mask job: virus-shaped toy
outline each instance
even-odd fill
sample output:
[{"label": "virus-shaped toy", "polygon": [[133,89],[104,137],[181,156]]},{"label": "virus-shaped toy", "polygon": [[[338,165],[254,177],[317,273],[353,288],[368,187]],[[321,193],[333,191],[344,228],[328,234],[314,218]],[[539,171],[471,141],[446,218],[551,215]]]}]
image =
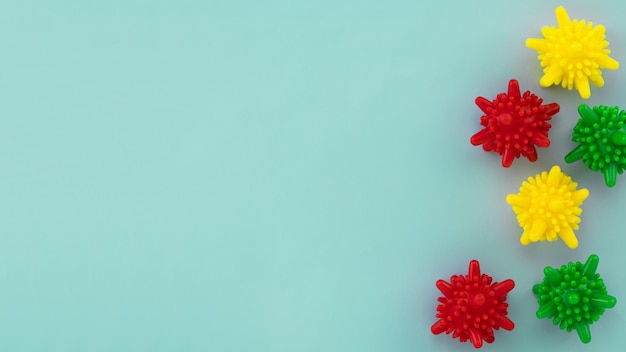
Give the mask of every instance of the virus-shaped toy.
[{"label": "virus-shaped toy", "polygon": [[585,264],[569,262],[567,266],[563,265],[559,268],[545,267],[544,271],[545,277],[540,284],[534,285],[533,291],[538,297],[539,308],[536,313],[538,318],[544,318],[553,319],[554,325],[558,325],[560,329],[569,332],[576,330],[580,339],[584,343],[589,343],[591,339],[590,325],[597,321],[606,309],[614,307],[617,301],[615,297],[608,295],[604,282],[596,272],[600,257],[594,254],[589,256]]},{"label": "virus-shaped toy", "polygon": [[509,168],[515,159],[522,155],[532,162],[537,161],[537,152],[534,145],[544,148],[549,146],[548,132],[551,126],[548,122],[560,109],[559,104],[553,103],[542,105],[543,100],[528,90],[521,96],[518,81],[512,78],[508,85],[508,94],[504,93],[498,94],[495,100],[491,101],[479,96],[475,101],[476,105],[486,114],[480,117],[480,124],[485,127],[471,137],[470,141],[475,147],[482,144],[484,151],[494,151],[502,155],[502,165]]},{"label": "virus-shaped toy", "polygon": [[555,84],[571,90],[575,88],[583,99],[591,97],[589,81],[597,87],[602,87],[604,83],[601,68],[616,70],[620,64],[609,56],[610,52],[607,48],[609,44],[605,39],[605,27],[601,25],[593,26],[592,22],[576,19],[571,21],[564,7],[560,6],[555,9],[558,27],[550,26],[543,27],[541,32],[544,38],[530,38],[526,40],[526,46],[539,52],[538,57],[545,72],[539,82],[542,87],[548,87]]},{"label": "virus-shaped toy", "polygon": [[553,166],[549,173],[545,171],[523,182],[519,194],[509,194],[506,198],[506,202],[511,205],[519,224],[524,230],[519,242],[527,246],[530,242],[543,241],[555,241],[559,235],[569,248],[576,248],[579,243],[573,231],[578,229],[579,215],[583,212],[580,207],[589,194],[587,189],[576,190],[577,183],[573,182],[569,176],[562,172],[558,166]]},{"label": "virus-shaped toy", "polygon": [[626,119],[626,112],[620,111],[619,107],[596,106],[592,108],[585,104],[581,104],[578,109],[581,117],[573,129],[572,140],[580,144],[565,156],[565,161],[570,164],[582,158],[584,164],[593,171],[602,171],[607,186],[612,187],[616,184],[617,174],[622,174],[626,166],[626,132],[624,126]]},{"label": "virus-shaped toy", "polygon": [[435,284],[444,296],[438,298],[439,304],[437,308],[438,313],[436,317],[441,319],[431,326],[431,333],[436,334],[444,333],[448,334],[453,333],[452,338],[459,338],[461,342],[465,342],[469,339],[476,349],[482,347],[484,341],[491,344],[495,339],[493,331],[502,328],[509,331],[514,328],[514,324],[507,316],[507,309],[506,296],[515,286],[514,281],[510,279],[497,283],[492,284],[492,277],[485,274],[481,274],[478,260],[472,260],[469,264],[468,275],[453,275],[449,282],[438,280]]}]

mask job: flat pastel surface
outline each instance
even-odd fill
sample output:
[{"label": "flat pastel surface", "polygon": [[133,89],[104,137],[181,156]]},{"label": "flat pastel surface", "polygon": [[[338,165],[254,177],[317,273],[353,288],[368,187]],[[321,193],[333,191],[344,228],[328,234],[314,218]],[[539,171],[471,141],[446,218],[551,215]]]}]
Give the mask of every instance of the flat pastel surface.
[{"label": "flat pastel surface", "polygon": [[[0,351],[233,351],[278,352],[453,351],[474,349],[445,335],[433,336],[438,279],[465,273],[470,259],[479,259],[482,270],[500,281],[511,277],[517,286],[509,295],[510,317],[517,325],[512,332],[497,331],[495,344],[483,346],[484,351],[617,351],[623,349],[626,297],[624,217],[626,204],[626,176],[619,176],[615,188],[606,188],[601,174],[590,172],[582,163],[564,164],[563,157],[576,145],[569,140],[581,100],[577,92],[538,86],[542,72],[536,52],[525,47],[526,37],[540,38],[543,25],[556,25],[554,9],[562,3],[571,16],[605,25],[611,56],[626,66],[626,1],[374,1],[246,2],[242,1],[28,0],[0,3]],[[480,129],[476,96],[492,99],[506,89],[510,78],[562,109],[554,118],[549,149],[540,149],[537,163],[517,159],[509,170],[501,167],[499,156],[471,145],[468,138]],[[590,346],[535,316],[537,302],[530,288],[543,277],[542,268],[585,259],[593,252],[601,256],[598,271],[619,303],[592,326]],[[519,245],[521,231],[505,196],[517,192],[522,181],[557,164],[591,193],[583,207],[578,249],[570,250],[562,242]],[[626,68],[604,72],[605,87],[591,89],[590,105],[626,105]]]}]

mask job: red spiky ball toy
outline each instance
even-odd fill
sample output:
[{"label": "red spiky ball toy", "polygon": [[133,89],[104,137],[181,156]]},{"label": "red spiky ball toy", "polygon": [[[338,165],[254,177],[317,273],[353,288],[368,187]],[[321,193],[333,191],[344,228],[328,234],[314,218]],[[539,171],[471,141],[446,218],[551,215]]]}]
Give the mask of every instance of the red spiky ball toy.
[{"label": "red spiky ball toy", "polygon": [[552,116],[560,111],[560,106],[556,103],[542,105],[543,100],[528,90],[521,95],[518,80],[510,79],[508,86],[508,93],[498,94],[495,100],[490,101],[481,96],[477,97],[475,101],[476,105],[486,114],[481,116],[480,123],[484,128],[470,138],[471,144],[475,146],[482,145],[484,150],[498,152],[502,157],[502,167],[510,167],[515,159],[521,155],[533,162],[537,160],[537,153],[535,146],[545,148],[549,146],[548,132],[551,126],[547,121],[551,120]]},{"label": "red spiky ball toy", "polygon": [[497,283],[492,284],[492,276],[481,274],[478,260],[472,260],[469,264],[468,275],[453,275],[449,282],[438,280],[436,286],[444,296],[438,298],[439,303],[436,317],[441,319],[431,326],[431,332],[436,335],[444,332],[448,334],[453,333],[452,338],[459,338],[461,342],[465,342],[469,339],[476,349],[482,347],[484,341],[491,344],[495,340],[493,331],[502,328],[509,331],[514,328],[514,324],[507,316],[508,305],[506,301],[506,296],[515,286],[514,281],[510,279]]}]

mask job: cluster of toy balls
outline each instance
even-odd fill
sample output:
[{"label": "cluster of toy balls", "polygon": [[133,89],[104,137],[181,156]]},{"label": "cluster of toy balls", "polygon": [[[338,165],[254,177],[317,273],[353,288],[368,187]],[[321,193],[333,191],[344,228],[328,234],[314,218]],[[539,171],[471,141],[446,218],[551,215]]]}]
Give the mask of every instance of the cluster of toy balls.
[{"label": "cluster of toy balls", "polygon": [[[543,38],[531,38],[526,41],[526,46],[537,51],[544,74],[539,81],[540,87],[559,85],[570,90],[576,89],[583,100],[591,96],[590,82],[598,88],[604,85],[601,69],[617,69],[619,65],[610,55],[604,26],[570,18],[563,6],[556,8],[557,27],[547,26],[542,29]],[[560,106],[555,102],[544,104],[543,100],[529,91],[521,92],[518,81],[513,79],[508,82],[508,92],[498,94],[493,101],[480,96],[474,101],[483,113],[480,119],[481,130],[470,138],[471,144],[500,155],[502,166],[508,168],[521,155],[532,162],[537,160],[537,149],[550,147],[549,133],[552,117],[559,112]],[[495,341],[494,329],[513,330],[514,324],[507,316],[506,295],[516,286],[512,279],[494,283],[491,276],[481,273],[478,261],[471,260],[467,275],[452,275],[449,281],[440,280],[435,284],[443,296],[439,297],[436,317],[440,320],[432,325],[431,332],[436,335],[444,332],[463,342],[470,341],[476,349]],[[523,230],[519,241],[524,245],[540,241],[555,241],[560,238],[569,248],[577,248],[578,240],[575,234],[580,220],[582,202],[590,195],[587,189],[578,189],[576,183],[555,164],[551,169],[524,180],[518,194],[509,194],[506,198]],[[537,317],[551,319],[561,330],[576,331],[581,341],[588,344],[591,340],[590,325],[597,321],[606,309],[616,306],[616,298],[607,294],[606,286],[597,271],[599,257],[592,253],[585,263],[571,262],[558,268],[545,267],[543,280],[531,289],[538,299]],[[580,103],[578,110],[580,117],[573,129],[572,140],[579,144],[563,158],[568,164],[581,160],[591,171],[601,171],[608,187],[614,187],[618,175],[626,169],[626,113],[617,106],[590,106]]]},{"label": "cluster of toy balls", "polygon": [[[605,27],[581,20],[571,20],[563,6],[556,8],[557,27],[547,26],[542,29],[543,39],[531,38],[525,42],[528,47],[537,51],[544,74],[538,83],[543,87],[559,85],[570,90],[577,89],[582,99],[588,99],[591,94],[589,81],[599,88],[604,85],[601,68],[616,70],[620,64],[609,56],[608,42],[605,38]],[[550,145],[548,134],[551,127],[549,121],[561,109],[557,103],[543,104],[543,100],[528,90],[521,94],[518,82],[514,79],[509,82],[508,92],[499,94],[491,101],[483,97],[476,98],[476,104],[484,114],[479,121],[483,129],[471,137],[470,142],[476,146],[481,145],[485,151],[494,151],[502,156],[502,165],[509,168],[515,159],[523,156],[532,162],[537,160],[536,147],[545,148]],[[626,131],[624,127],[626,113],[618,107],[599,106],[591,107],[582,103],[578,109],[580,117],[573,130],[572,141],[580,144],[564,157],[567,164],[582,159],[585,165],[594,171],[602,171],[607,187],[613,187],[616,183],[616,175],[623,173],[626,163]]]},{"label": "cluster of toy balls", "polygon": [[[490,275],[481,274],[478,260],[472,260],[469,265],[468,275],[452,275],[450,281],[438,280],[436,286],[444,296],[439,297],[436,318],[440,319],[431,326],[431,332],[436,335],[443,333],[449,334],[463,342],[470,341],[476,349],[482,347],[483,342],[491,343],[495,341],[494,330],[502,329],[510,331],[514,329],[514,322],[507,317],[508,312],[507,295],[515,286],[515,282],[510,279],[495,283]],[[585,262],[571,262],[558,268],[546,266],[544,270],[544,277],[541,282],[533,286],[532,291],[537,297],[539,307],[535,314],[540,319],[549,319],[562,330],[569,332],[575,330],[583,343],[589,343],[591,339],[590,325],[598,321],[605,310],[616,305],[616,298],[608,294],[604,281],[596,271],[600,258],[592,253]]]}]

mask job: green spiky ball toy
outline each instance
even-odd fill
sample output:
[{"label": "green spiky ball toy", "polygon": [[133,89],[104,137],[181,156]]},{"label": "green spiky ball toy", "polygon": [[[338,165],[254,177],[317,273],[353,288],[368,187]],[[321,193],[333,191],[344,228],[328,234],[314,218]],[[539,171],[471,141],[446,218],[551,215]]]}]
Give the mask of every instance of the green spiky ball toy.
[{"label": "green spiky ball toy", "polygon": [[614,307],[617,301],[615,297],[608,295],[604,282],[596,272],[599,261],[598,255],[592,254],[584,264],[580,262],[571,262],[558,268],[545,267],[544,271],[545,277],[541,283],[534,285],[533,291],[538,297],[539,308],[536,313],[537,318],[552,318],[554,325],[558,325],[560,329],[569,332],[576,330],[580,339],[584,343],[589,343],[591,339],[590,325],[597,321],[606,309]]},{"label": "green spiky ball toy", "polygon": [[582,158],[584,164],[593,171],[600,171],[604,174],[605,182],[608,187],[613,187],[616,183],[617,174],[622,174],[626,166],[626,130],[624,129],[626,121],[626,113],[618,107],[596,106],[592,108],[585,104],[580,104],[577,111],[581,117],[573,129],[572,140],[580,144],[565,156],[565,161],[570,164]]}]

